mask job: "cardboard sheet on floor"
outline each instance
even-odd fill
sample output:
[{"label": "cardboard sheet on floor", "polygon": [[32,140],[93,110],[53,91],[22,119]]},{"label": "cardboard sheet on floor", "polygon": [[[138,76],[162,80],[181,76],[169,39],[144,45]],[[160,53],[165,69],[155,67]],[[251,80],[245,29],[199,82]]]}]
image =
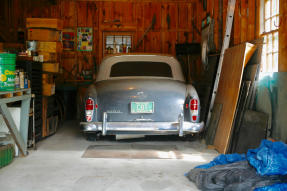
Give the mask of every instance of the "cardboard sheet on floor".
[{"label": "cardboard sheet on floor", "polygon": [[214,145],[216,149],[221,153],[226,153],[228,148],[232,127],[233,120],[237,104],[242,78],[244,68],[254,52],[256,48],[255,45],[248,43],[245,43],[238,45],[228,49],[225,51],[221,74],[216,97],[215,99],[215,103],[222,104],[222,110],[217,129],[214,141]]},{"label": "cardboard sheet on floor", "polygon": [[83,158],[110,158],[133,159],[181,159],[184,157],[183,156],[179,150],[177,149],[176,145],[153,145],[141,144],[137,144],[123,143],[125,144],[109,145],[90,145],[85,152],[82,157]]}]

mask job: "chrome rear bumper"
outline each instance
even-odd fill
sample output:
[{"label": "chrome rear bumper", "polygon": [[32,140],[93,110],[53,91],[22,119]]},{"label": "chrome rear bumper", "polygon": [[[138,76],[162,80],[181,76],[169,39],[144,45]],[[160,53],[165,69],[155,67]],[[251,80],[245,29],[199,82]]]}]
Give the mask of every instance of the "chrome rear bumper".
[{"label": "chrome rear bumper", "polygon": [[83,122],[79,123],[83,126],[83,132],[102,132],[102,135],[126,134],[148,134],[152,135],[169,134],[177,134],[181,136],[188,133],[198,133],[202,131],[204,126],[204,122],[196,123],[189,122],[183,121],[183,117],[179,116],[179,122],[107,122],[105,113],[103,117],[103,122]]}]

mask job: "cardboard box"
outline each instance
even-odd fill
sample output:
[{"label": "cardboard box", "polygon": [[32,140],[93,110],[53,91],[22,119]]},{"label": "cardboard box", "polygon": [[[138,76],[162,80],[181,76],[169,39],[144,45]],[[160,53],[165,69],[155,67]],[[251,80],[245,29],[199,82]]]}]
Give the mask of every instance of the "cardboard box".
[{"label": "cardboard box", "polygon": [[59,63],[43,63],[42,69],[44,73],[45,72],[58,73],[59,71]]},{"label": "cardboard box", "polygon": [[63,21],[59,19],[53,18],[26,18],[26,28],[44,28],[53,29],[62,30],[63,28]]},{"label": "cardboard box", "polygon": [[38,29],[30,28],[32,29],[28,29],[28,35],[27,33],[28,39],[29,40],[44,41],[57,42],[61,40],[61,32],[59,31],[48,29]]},{"label": "cardboard box", "polygon": [[54,76],[53,74],[42,74],[42,84],[54,84],[55,83]]},{"label": "cardboard box", "polygon": [[43,87],[42,91],[42,95],[46,96],[50,96],[55,94],[55,84],[52,84],[42,83],[42,89]]},{"label": "cardboard box", "polygon": [[62,52],[62,43],[60,42],[38,42],[37,49],[38,52],[45,52],[54,53],[58,53]]},{"label": "cardboard box", "polygon": [[39,55],[42,55],[43,61],[44,62],[56,62],[58,61],[58,57],[57,53],[43,52],[38,52]]}]

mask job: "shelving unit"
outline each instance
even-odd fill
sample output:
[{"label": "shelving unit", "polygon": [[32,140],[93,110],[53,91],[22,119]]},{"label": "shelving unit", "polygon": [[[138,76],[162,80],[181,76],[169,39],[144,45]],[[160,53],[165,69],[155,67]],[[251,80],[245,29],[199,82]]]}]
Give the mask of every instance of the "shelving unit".
[{"label": "shelving unit", "polygon": [[[42,124],[41,131],[37,131],[39,137],[43,138],[55,133],[57,124],[53,125],[50,125],[49,113],[51,104],[50,106],[49,100],[54,98],[56,84],[55,83],[56,74],[59,72],[59,63],[61,59],[60,57],[63,47],[61,40],[61,34],[63,27],[63,20],[54,18],[26,18],[26,27],[28,30],[28,41],[37,41],[37,46],[36,50],[41,57],[42,65],[41,72],[41,80],[37,81],[42,84],[41,85],[42,88],[40,93],[41,105],[42,103],[41,111],[39,114],[42,120]],[[50,131],[50,126],[52,126],[55,131]]]},{"label": "shelving unit", "polygon": [[[0,92],[0,114],[2,114],[4,120],[8,128],[10,133],[14,140],[19,150],[21,155],[23,155],[23,156],[27,154],[27,143],[28,133],[29,113],[30,107],[31,93],[31,89],[21,89],[21,90],[2,92]],[[7,104],[9,103],[18,102],[16,101],[21,101],[21,110],[20,125],[20,129],[18,130],[11,114],[9,110],[8,109]]]},{"label": "shelving unit", "polygon": [[[16,67],[24,69],[27,73],[28,77],[29,80],[30,78],[31,93],[35,95],[34,101],[35,101],[34,115],[35,119],[35,136],[36,142],[42,139],[42,122],[43,124],[42,117],[42,64],[43,63],[26,60],[20,60],[18,59],[16,63]],[[33,125],[32,116],[29,122],[29,132],[28,137],[30,141],[32,139]]]}]

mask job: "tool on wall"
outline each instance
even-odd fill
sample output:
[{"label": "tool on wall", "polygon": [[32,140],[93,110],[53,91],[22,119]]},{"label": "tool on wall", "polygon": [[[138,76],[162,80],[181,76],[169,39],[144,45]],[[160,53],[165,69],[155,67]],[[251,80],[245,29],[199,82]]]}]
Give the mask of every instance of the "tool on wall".
[{"label": "tool on wall", "polygon": [[210,103],[207,119],[206,124],[206,126],[208,126],[210,121],[212,111],[215,99],[217,92],[222,66],[224,55],[226,49],[229,48],[230,37],[232,29],[233,19],[236,0],[229,0],[228,3],[227,13],[226,18],[226,25],[224,38],[219,61],[218,67],[215,80]]},{"label": "tool on wall", "polygon": [[191,20],[192,28],[192,43],[196,43],[196,41],[195,32],[197,35],[201,35],[201,33],[199,29],[198,29],[194,20],[194,17],[192,17],[192,22]]},{"label": "tool on wall", "polygon": [[149,31],[154,29],[154,26],[156,22],[156,16],[154,13],[151,24],[149,26],[145,31],[141,38],[140,39],[137,43],[134,49],[132,50],[136,50],[141,44],[148,33]]},{"label": "tool on wall", "polygon": [[193,33],[195,31],[199,36],[201,33],[199,29],[198,29],[195,22],[194,23],[194,19],[192,19],[192,26],[194,30],[193,29]]},{"label": "tool on wall", "polygon": [[171,19],[169,14],[167,14],[166,20],[168,25],[168,29],[170,29],[170,25]]},{"label": "tool on wall", "polygon": [[214,37],[213,38],[214,31],[213,33],[214,25],[214,21],[209,15],[203,21],[202,25],[201,40],[201,58],[202,64],[206,70],[208,62],[208,54],[213,51],[215,50]]}]

